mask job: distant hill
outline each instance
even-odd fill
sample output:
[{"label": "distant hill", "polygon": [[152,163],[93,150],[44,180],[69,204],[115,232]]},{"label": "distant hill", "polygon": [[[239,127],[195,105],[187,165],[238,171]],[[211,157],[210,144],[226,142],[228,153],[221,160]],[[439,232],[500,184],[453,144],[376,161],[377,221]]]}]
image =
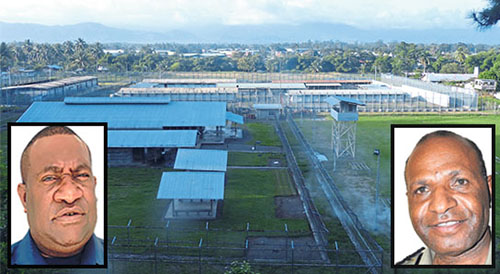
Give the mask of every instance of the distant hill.
[{"label": "distant hill", "polygon": [[191,40],[195,40],[195,37],[187,32],[177,31],[170,31],[165,33],[161,33],[144,31],[137,31],[110,27],[97,23],[83,23],[71,25],[53,26],[49,26],[37,24],[11,23],[0,22],[0,33],[1,41],[23,41],[27,39],[37,42],[63,42],[69,40],[74,40],[81,38],[88,42],[99,42],[103,43],[118,42],[143,43],[148,43],[168,41],[177,41],[181,42]]},{"label": "distant hill", "polygon": [[229,26],[219,25],[199,26],[201,27],[173,30],[167,30],[163,32],[141,31],[109,27],[98,23],[83,23],[71,25],[55,26],[49,26],[37,24],[7,23],[0,22],[0,40],[5,42],[31,40],[37,42],[61,42],[81,38],[90,43],[98,41],[102,43],[118,42],[141,43],[169,42],[190,43],[260,43],[318,41],[371,42],[381,40],[386,42],[397,41],[403,41],[417,43],[455,43],[459,42],[479,44],[500,44],[500,27],[495,27],[487,31],[480,32],[473,28],[469,29],[431,29],[425,30],[403,29],[383,29],[365,30],[341,24],[319,23],[312,23],[297,25],[274,24]]}]

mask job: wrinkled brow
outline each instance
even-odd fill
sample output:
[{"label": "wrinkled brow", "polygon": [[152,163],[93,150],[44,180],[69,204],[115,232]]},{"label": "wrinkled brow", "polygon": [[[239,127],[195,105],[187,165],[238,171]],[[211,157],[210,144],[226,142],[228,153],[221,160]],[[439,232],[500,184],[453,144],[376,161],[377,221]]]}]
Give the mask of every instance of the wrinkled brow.
[{"label": "wrinkled brow", "polygon": [[[63,169],[63,168],[56,166],[47,166],[40,172],[36,175],[40,175],[47,172],[62,173]],[[81,164],[76,167],[77,168],[71,169],[72,172],[76,172],[86,169],[88,169],[90,172],[91,168],[86,164]]]}]

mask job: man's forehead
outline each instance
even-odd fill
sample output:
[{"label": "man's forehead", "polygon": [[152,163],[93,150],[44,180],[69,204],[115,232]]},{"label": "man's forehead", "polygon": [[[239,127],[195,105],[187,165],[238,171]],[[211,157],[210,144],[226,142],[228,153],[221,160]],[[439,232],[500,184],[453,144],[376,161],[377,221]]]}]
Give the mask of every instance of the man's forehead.
[{"label": "man's forehead", "polygon": [[[433,136],[418,144],[414,149],[409,158],[410,161],[413,158],[417,158],[417,159],[423,155],[420,154],[431,155],[435,155],[442,154],[445,152],[451,154],[460,154],[475,155],[473,147],[464,139],[458,137],[450,136]],[[417,154],[419,157],[415,157]]]},{"label": "man's forehead", "polygon": [[431,167],[426,166],[427,164],[438,165],[442,165],[449,163],[459,165],[466,165],[469,169],[472,163],[478,163],[472,165],[480,171],[478,155],[475,152],[471,145],[465,140],[461,138],[452,136],[433,136],[418,144],[414,149],[410,155],[407,162],[405,175],[407,183],[409,178],[407,177],[411,171],[417,170],[421,171]]},{"label": "man's forehead", "polygon": [[64,154],[71,155],[81,155],[85,160],[90,161],[90,153],[85,145],[76,135],[62,134],[55,135],[43,137],[35,141],[32,145],[29,152],[30,156],[30,161],[34,161],[38,160],[49,159],[53,157],[59,157]]}]

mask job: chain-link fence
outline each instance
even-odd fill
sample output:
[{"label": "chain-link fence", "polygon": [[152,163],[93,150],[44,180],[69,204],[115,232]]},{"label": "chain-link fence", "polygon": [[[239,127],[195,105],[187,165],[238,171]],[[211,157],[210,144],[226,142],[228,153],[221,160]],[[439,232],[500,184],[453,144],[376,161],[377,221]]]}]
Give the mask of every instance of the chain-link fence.
[{"label": "chain-link fence", "polygon": [[[276,268],[278,273],[285,273],[309,271],[325,271],[330,272],[336,269],[351,269],[355,272],[380,271],[382,267],[383,255],[382,250],[356,250],[344,249],[335,242],[332,247],[324,246],[318,246],[312,238],[311,231],[290,231],[286,225],[281,231],[251,229],[250,223],[242,230],[234,230],[211,228],[207,221],[205,228],[181,226],[173,222],[168,222],[165,227],[131,226],[131,219],[127,226],[108,226],[108,257],[110,261],[109,266],[112,273],[132,273],[139,269],[149,268],[156,273],[169,270],[180,269],[188,273],[197,272],[202,273],[219,272],[223,269],[227,269],[232,263],[246,261],[250,263],[253,268],[264,270],[265,274]],[[373,265],[366,265],[361,259],[359,254],[364,252],[368,254],[376,254],[379,259]]]}]

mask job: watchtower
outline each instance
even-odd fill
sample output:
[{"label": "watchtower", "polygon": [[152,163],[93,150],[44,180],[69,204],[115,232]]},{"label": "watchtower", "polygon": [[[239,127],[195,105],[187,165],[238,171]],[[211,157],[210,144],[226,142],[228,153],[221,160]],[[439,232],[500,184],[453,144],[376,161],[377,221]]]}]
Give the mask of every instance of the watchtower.
[{"label": "watchtower", "polygon": [[358,117],[358,110],[357,108],[359,105],[364,106],[363,102],[353,99],[336,96],[332,96],[327,98],[325,101],[330,105],[330,113],[333,118],[332,133],[332,140],[331,144],[334,157],[333,156],[334,170],[336,169],[336,163],[338,158],[345,157],[355,158],[356,128]]}]

